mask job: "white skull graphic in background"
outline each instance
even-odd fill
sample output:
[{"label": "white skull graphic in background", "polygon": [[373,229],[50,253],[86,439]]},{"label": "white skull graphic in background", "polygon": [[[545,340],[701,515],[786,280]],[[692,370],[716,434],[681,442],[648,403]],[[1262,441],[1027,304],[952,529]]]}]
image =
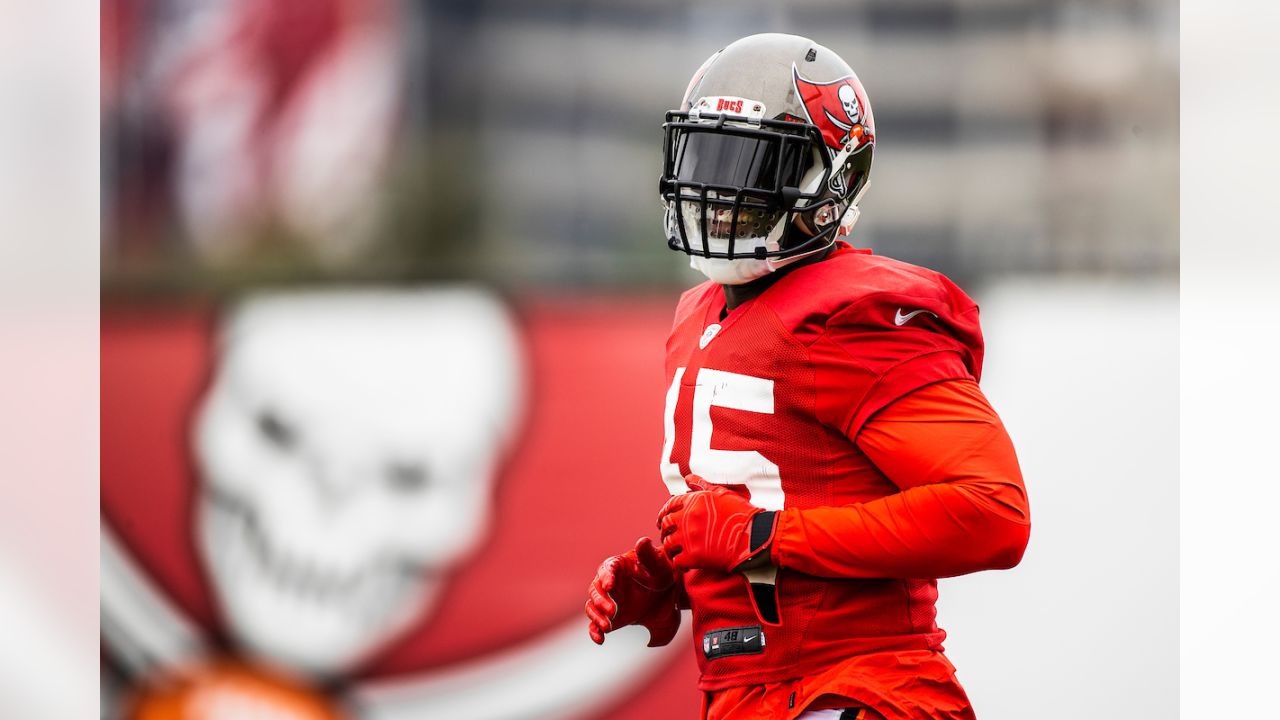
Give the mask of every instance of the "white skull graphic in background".
[{"label": "white skull graphic in background", "polygon": [[195,446],[202,481],[199,514],[199,548],[235,640],[252,654],[278,665],[316,675],[341,673],[391,640],[432,606],[444,572],[461,560],[482,535],[491,504],[495,465],[512,430],[519,405],[521,356],[516,331],[503,306],[479,290],[451,289],[430,291],[279,294],[251,300],[238,309],[222,335],[221,363],[196,423]]},{"label": "white skull graphic in background", "polygon": [[847,116],[854,125],[861,123],[860,110],[854,89],[849,84],[842,84],[838,91],[838,97]]}]

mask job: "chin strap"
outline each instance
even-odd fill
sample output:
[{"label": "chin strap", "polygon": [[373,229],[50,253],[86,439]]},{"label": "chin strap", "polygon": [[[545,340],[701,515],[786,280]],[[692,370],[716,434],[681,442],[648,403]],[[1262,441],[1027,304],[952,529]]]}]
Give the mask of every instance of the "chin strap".
[{"label": "chin strap", "polygon": [[[865,182],[841,217],[838,226],[832,235],[830,241],[810,251],[775,261],[771,259],[767,261],[767,267],[771,272],[795,261],[813,254],[825,251],[833,245],[837,239],[849,236],[860,217],[859,202],[867,190],[869,184]],[[777,242],[768,247],[771,251],[777,249]]]},{"label": "chin strap", "polygon": [[836,233],[837,236],[842,237],[850,235],[854,226],[860,217],[859,203],[869,188],[869,182],[864,182],[861,187],[840,219],[840,223]]},{"label": "chin strap", "polygon": [[[768,269],[772,272],[798,260],[829,249],[838,239],[849,235],[860,217],[860,210],[856,204],[851,204],[842,215],[838,228],[830,237],[829,241],[812,250],[796,255],[778,259],[768,259],[766,262]],[[769,250],[776,250],[777,243],[773,243]]]},{"label": "chin strap", "polygon": [[806,257],[825,251],[835,243],[835,236],[833,233],[829,241],[809,251],[793,256],[789,256],[785,258],[771,259],[766,260],[766,264],[769,270],[773,272]]},{"label": "chin strap", "polygon": [[844,237],[850,235],[853,228],[860,217],[860,210],[856,204],[851,204],[842,217],[838,228],[835,234],[838,237]]}]

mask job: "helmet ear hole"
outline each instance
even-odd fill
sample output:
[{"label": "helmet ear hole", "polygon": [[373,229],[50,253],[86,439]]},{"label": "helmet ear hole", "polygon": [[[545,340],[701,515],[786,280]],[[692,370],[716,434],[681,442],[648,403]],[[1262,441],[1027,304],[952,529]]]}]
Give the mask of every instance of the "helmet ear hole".
[{"label": "helmet ear hole", "polygon": [[840,171],[839,186],[844,192],[842,193],[845,199],[853,192],[853,186],[852,182],[856,174],[855,169],[852,163],[849,163]]}]

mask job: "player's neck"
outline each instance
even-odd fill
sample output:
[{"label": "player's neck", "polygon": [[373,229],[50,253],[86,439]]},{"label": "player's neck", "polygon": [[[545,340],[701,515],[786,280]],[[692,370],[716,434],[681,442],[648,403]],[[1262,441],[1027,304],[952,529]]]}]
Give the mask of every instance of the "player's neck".
[{"label": "player's neck", "polygon": [[767,275],[747,283],[736,285],[722,285],[726,302],[725,309],[726,313],[757,297],[779,280],[784,276],[798,268],[821,261],[828,257],[833,250],[835,246],[831,246],[822,251],[801,259]]}]

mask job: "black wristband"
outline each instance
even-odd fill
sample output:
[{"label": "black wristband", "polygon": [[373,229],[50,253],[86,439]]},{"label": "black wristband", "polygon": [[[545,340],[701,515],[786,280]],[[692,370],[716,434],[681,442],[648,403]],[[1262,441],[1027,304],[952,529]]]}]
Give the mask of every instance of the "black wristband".
[{"label": "black wristband", "polygon": [[754,556],[769,545],[774,535],[774,524],[776,511],[765,511],[756,514],[752,519],[749,542],[750,554]]}]

